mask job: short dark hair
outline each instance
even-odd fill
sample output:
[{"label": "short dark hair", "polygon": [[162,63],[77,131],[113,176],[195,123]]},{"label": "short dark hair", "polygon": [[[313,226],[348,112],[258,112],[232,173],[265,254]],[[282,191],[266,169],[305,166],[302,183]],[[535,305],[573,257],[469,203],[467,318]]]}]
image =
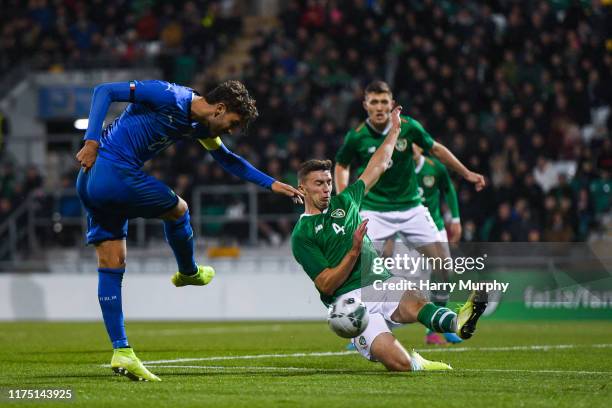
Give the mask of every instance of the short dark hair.
[{"label": "short dark hair", "polygon": [[205,98],[207,102],[211,104],[220,103],[224,103],[228,111],[236,113],[240,116],[245,128],[259,116],[256,106],[256,101],[250,96],[248,91],[244,85],[240,81],[234,80],[227,80],[216,87],[206,94]]},{"label": "short dark hair", "polygon": [[298,171],[298,180],[301,182],[306,176],[312,172],[317,171],[331,171],[332,165],[332,160],[326,160],[312,159],[304,162],[300,164]]},{"label": "short dark hair", "polygon": [[373,81],[367,85],[364,91],[365,94],[374,93],[388,93],[392,96],[392,92],[391,89],[387,83],[381,80],[375,80]]}]

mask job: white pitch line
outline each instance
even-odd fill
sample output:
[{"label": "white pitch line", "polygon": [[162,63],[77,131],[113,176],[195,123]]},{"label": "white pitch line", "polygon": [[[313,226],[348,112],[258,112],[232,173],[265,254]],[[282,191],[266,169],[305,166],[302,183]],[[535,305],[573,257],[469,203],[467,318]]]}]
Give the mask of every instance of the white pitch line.
[{"label": "white pitch line", "polygon": [[[322,352],[300,353],[278,354],[241,355],[233,356],[216,356],[196,358],[186,358],[162,360],[144,361],[143,364],[162,364],[188,362],[205,361],[242,360],[273,358],[312,357],[323,357],[353,355],[356,351],[339,351],[337,352]],[[534,351],[539,350],[543,351],[561,349],[569,349],[586,347],[587,348],[607,348],[612,347],[612,344],[587,344],[583,345],[569,344],[560,344],[558,345],[534,345],[520,346],[498,347],[460,347],[438,348],[419,349],[418,351],[423,353],[440,352],[492,352],[515,351]]]},{"label": "white pitch line", "polygon": [[[299,367],[254,366],[214,366],[182,365],[160,365],[155,367],[156,369],[163,368],[177,368],[190,369],[213,370],[220,370],[261,371],[285,371],[308,372],[345,372],[346,369],[313,368]],[[508,372],[512,373],[517,372],[543,374],[569,374],[592,375],[612,375],[612,371],[589,371],[567,370],[540,370],[518,369],[456,369],[452,371],[459,372],[467,371],[474,372]]]},{"label": "white pitch line", "polygon": [[164,368],[179,368],[213,370],[248,370],[275,371],[305,371],[310,372],[314,371],[335,372],[345,372],[345,369],[310,368],[304,367],[287,367],[265,366],[219,366],[175,365],[159,365],[154,367],[155,369]]},{"label": "white pitch line", "polygon": [[253,325],[255,326],[235,327],[213,327],[203,328],[181,329],[172,329],[150,330],[152,329],[132,330],[131,334],[161,336],[168,336],[192,334],[216,334],[241,333],[278,332],[282,330],[281,325]]},{"label": "white pitch line", "polygon": [[481,352],[494,351],[494,352],[501,351],[523,351],[540,350],[545,351],[559,349],[570,349],[583,347],[592,348],[607,348],[612,347],[612,344],[595,344],[589,345],[562,344],[558,345],[542,345],[520,346],[494,347],[457,347],[441,348],[419,349],[418,352],[454,352],[477,351]]},{"label": "white pitch line", "polygon": [[143,364],[160,364],[184,362],[207,361],[235,360],[248,359],[278,358],[303,357],[319,357],[336,356],[351,355],[357,353],[354,351],[340,351],[338,352],[321,352],[301,353],[279,354],[268,354],[248,355],[226,356],[217,356],[197,358],[186,358],[167,360],[144,361]]},{"label": "white pitch line", "polygon": [[589,371],[567,370],[540,370],[518,369],[461,369],[459,371],[489,372],[518,372],[531,373],[554,374],[576,374],[599,375],[612,375],[612,371]]}]

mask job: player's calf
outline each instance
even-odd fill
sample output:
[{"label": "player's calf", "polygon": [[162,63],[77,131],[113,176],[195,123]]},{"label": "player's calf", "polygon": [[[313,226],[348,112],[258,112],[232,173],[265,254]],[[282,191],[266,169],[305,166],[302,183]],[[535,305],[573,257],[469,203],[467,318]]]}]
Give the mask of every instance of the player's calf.
[{"label": "player's calf", "polygon": [[178,265],[179,272],[185,275],[193,275],[197,273],[198,269],[194,257],[194,246],[193,231],[190,222],[190,214],[187,209],[180,218],[169,220],[164,220],[164,231],[166,240],[172,249]]},{"label": "player's calf", "polygon": [[428,371],[449,370],[453,369],[448,364],[440,362],[430,361],[424,358],[414,351],[408,352],[391,333],[382,333],[375,338],[371,348],[372,357],[383,364],[387,370],[392,371],[404,372],[411,371]]},{"label": "player's calf", "polygon": [[374,359],[384,365],[387,370],[392,371],[411,371],[410,357],[405,349],[401,345],[397,339],[390,333],[381,333],[373,341],[370,349],[371,354]]}]

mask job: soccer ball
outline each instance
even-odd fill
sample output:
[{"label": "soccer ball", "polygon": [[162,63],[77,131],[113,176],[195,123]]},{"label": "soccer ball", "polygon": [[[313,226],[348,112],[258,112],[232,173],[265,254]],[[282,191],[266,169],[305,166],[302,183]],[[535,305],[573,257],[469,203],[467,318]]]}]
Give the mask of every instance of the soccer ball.
[{"label": "soccer ball", "polygon": [[339,336],[345,338],[353,338],[358,336],[366,330],[369,320],[369,315],[366,306],[361,302],[354,298],[341,298],[335,302],[329,307],[328,314],[328,323],[331,329]]}]

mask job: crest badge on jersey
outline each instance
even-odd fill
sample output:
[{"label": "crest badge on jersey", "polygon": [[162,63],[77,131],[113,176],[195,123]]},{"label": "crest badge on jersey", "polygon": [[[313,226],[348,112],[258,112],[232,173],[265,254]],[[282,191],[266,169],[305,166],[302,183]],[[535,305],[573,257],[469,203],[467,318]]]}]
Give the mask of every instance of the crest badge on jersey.
[{"label": "crest badge on jersey", "polygon": [[426,187],[430,188],[434,186],[435,182],[435,176],[424,176],[423,179],[423,183]]},{"label": "crest badge on jersey", "polygon": [[402,152],[406,150],[408,145],[408,141],[405,139],[398,139],[395,147],[397,151]]},{"label": "crest badge on jersey", "polygon": [[345,210],[339,208],[339,209],[334,210],[331,214],[331,217],[334,218],[343,218],[347,215],[346,214]]}]

